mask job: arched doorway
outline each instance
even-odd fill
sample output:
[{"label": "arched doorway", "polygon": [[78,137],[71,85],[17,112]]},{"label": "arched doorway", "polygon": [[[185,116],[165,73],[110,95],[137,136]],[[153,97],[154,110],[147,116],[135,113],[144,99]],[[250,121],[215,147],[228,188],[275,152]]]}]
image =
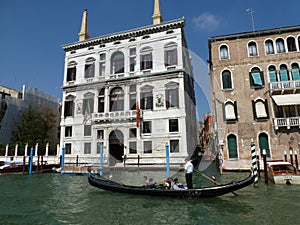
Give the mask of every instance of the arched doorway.
[{"label": "arched doorway", "polygon": [[269,139],[267,134],[266,133],[263,133],[259,134],[259,145],[261,157],[263,154],[263,149],[267,150],[266,151],[266,156],[269,157],[270,157]]},{"label": "arched doorway", "polygon": [[109,164],[112,166],[116,164],[118,162],[122,162],[123,160],[122,156],[124,155],[124,138],[123,133],[119,130],[114,130],[110,133],[109,138]]}]

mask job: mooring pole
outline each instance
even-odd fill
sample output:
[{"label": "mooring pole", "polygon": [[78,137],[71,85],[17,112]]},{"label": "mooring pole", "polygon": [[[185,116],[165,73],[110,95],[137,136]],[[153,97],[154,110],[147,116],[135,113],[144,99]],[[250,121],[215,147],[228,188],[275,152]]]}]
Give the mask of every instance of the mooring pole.
[{"label": "mooring pole", "polygon": [[30,153],[29,168],[29,174],[32,174],[33,158],[33,154],[34,150],[35,149],[31,148]]},{"label": "mooring pole", "polygon": [[258,150],[256,154],[257,163],[258,177],[258,178],[262,177],[260,175],[260,163],[259,159],[260,161],[259,152]]},{"label": "mooring pole", "polygon": [[254,141],[251,141],[251,147],[252,163],[253,170],[254,180],[254,186],[257,186],[258,181],[257,168],[257,160],[255,148],[255,144]]},{"label": "mooring pole", "polygon": [[284,151],[284,159],[286,163],[287,161],[287,153],[288,152]]},{"label": "mooring pole", "polygon": [[290,151],[290,162],[293,166],[293,152],[291,148]]},{"label": "mooring pole", "polygon": [[264,168],[264,172],[265,184],[268,184],[268,179],[267,168],[266,151],[267,150],[263,149],[263,158]]},{"label": "mooring pole", "polygon": [[99,175],[102,176],[103,174],[103,147],[104,146],[100,145],[100,164]]},{"label": "mooring pole", "polygon": [[64,165],[65,151],[65,147],[62,147],[62,155],[61,166],[63,169]]},{"label": "mooring pole", "polygon": [[294,153],[295,155],[295,161],[297,172],[298,170],[298,162],[297,151],[295,149]]},{"label": "mooring pole", "polygon": [[168,179],[170,176],[170,172],[169,157],[169,146],[170,145],[166,144],[166,163],[167,177]]}]

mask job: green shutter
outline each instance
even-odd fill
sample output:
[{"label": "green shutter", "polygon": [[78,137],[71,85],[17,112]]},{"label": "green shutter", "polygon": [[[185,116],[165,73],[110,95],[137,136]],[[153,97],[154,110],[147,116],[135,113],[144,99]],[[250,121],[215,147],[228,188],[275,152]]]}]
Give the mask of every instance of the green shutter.
[{"label": "green shutter", "polygon": [[228,138],[228,146],[229,158],[235,158],[239,157],[237,155],[237,144],[235,135],[229,135]]},{"label": "green shutter", "polygon": [[296,69],[292,69],[292,74],[293,80],[300,80],[299,69],[298,68]]},{"label": "green shutter", "polygon": [[269,71],[269,76],[270,82],[277,82],[276,73],[276,71]]}]

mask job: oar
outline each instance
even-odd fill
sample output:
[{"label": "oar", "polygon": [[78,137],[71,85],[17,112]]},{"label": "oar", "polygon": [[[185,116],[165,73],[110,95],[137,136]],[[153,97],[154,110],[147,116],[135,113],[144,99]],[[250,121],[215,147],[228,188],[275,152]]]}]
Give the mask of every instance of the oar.
[{"label": "oar", "polygon": [[[220,185],[220,183],[219,183],[215,180],[207,176],[201,172],[195,169],[193,170],[195,171],[200,174],[200,175],[204,177],[216,185]],[[232,192],[236,197],[238,194],[234,192]]]}]

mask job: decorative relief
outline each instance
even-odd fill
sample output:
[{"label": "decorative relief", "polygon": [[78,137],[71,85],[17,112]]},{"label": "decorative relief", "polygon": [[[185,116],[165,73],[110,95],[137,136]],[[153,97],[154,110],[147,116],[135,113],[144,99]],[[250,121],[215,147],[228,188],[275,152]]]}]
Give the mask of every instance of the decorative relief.
[{"label": "decorative relief", "polygon": [[163,107],[164,105],[164,95],[163,94],[159,94],[157,95],[156,96],[156,107]]}]

